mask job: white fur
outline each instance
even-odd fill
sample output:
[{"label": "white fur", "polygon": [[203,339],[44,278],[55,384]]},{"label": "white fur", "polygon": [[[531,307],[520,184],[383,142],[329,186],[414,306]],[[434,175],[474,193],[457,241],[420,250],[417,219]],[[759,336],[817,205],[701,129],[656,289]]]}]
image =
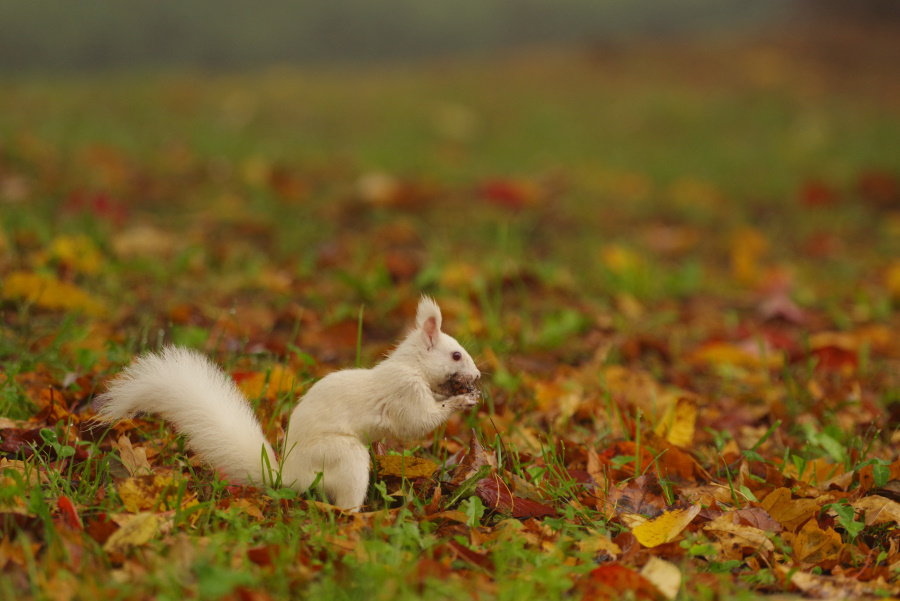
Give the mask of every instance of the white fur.
[{"label": "white fur", "polygon": [[250,405],[231,379],[221,369],[200,353],[185,348],[167,347],[159,354],[147,354],[137,359],[110,384],[107,391],[95,400],[99,420],[113,421],[134,416],[139,413],[157,413],[174,423],[179,431],[187,436],[190,447],[202,457],[209,458],[216,467],[231,478],[243,483],[263,483],[262,453],[264,448],[272,468],[278,467],[275,456]]},{"label": "white fur", "polygon": [[[440,392],[440,385],[455,373],[474,381],[481,376],[471,357],[456,340],[440,331],[441,313],[435,301],[423,296],[417,310],[416,327],[385,360],[371,369],[347,369],[329,374],[310,388],[292,414],[285,443],[282,482],[298,490],[308,489],[322,472],[322,488],[334,505],[353,509],[364,503],[369,479],[370,460],[367,443],[389,436],[401,439],[419,438],[439,426],[455,411],[477,405],[477,393],[448,397]],[[274,456],[251,409],[227,375],[200,354],[185,349],[167,348],[160,354],[140,357],[110,384],[109,390],[98,399],[100,419],[115,420],[142,412],[156,412],[175,423],[198,454],[234,479],[259,483],[263,480],[261,453],[264,448],[274,468]]]}]

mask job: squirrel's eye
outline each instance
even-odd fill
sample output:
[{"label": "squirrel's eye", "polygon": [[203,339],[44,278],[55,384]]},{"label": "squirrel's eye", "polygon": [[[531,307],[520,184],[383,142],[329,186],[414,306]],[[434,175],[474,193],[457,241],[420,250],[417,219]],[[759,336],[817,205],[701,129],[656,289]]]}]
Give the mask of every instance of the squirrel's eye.
[{"label": "squirrel's eye", "polygon": [[458,361],[461,360],[462,356],[460,352],[457,351],[452,353],[452,358],[454,361]]}]

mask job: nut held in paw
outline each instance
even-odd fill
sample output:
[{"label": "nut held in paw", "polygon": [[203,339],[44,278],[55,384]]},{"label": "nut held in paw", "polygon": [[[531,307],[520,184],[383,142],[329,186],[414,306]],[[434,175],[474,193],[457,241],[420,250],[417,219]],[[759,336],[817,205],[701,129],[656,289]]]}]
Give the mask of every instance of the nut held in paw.
[{"label": "nut held in paw", "polygon": [[465,378],[457,374],[454,374],[441,385],[441,392],[449,396],[454,396],[468,394],[478,392],[473,381]]}]

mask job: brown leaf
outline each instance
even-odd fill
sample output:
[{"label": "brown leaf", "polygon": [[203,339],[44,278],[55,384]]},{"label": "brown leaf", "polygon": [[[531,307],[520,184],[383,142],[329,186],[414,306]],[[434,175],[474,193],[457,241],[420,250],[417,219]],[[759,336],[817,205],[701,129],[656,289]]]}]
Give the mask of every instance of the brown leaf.
[{"label": "brown leaf", "polygon": [[[734,518],[729,512],[704,525],[703,531],[716,538],[722,560],[735,559],[742,560],[747,557],[758,554],[762,551],[769,553],[775,552],[774,546],[768,535],[766,530],[751,526],[736,523]],[[780,524],[776,524],[780,528]]]},{"label": "brown leaf", "polygon": [[486,507],[510,512],[514,518],[525,519],[532,517],[556,516],[557,512],[555,508],[529,499],[514,496],[510,489],[497,473],[491,473],[477,484],[475,493],[484,503]]},{"label": "brown leaf", "polygon": [[491,557],[483,553],[478,552],[471,549],[454,540],[450,540],[446,545],[457,557],[485,570],[490,572],[494,572],[494,565]]},{"label": "brown leaf", "polygon": [[472,430],[469,448],[463,458],[452,473],[450,482],[451,486],[457,487],[470,478],[484,465],[494,465],[491,459],[485,451],[479,441],[476,432]]},{"label": "brown leaf", "polygon": [[107,518],[106,514],[102,514],[97,517],[87,521],[85,529],[88,535],[101,545],[105,543],[115,531],[119,529],[119,525]]},{"label": "brown leaf", "polygon": [[779,488],[768,494],[760,503],[760,507],[768,513],[771,517],[782,525],[786,531],[792,532],[816,514],[819,510],[819,505],[813,499],[802,499],[792,500],[792,494],[788,488]]},{"label": "brown leaf", "polygon": [[771,517],[765,510],[760,507],[754,507],[750,508],[744,508],[730,512],[734,524],[754,527],[764,531],[777,533],[782,531],[782,525]]},{"label": "brown leaf", "polygon": [[821,530],[815,520],[809,520],[797,534],[793,544],[795,559],[806,567],[819,566],[824,569],[829,569],[838,563],[843,546],[841,535],[831,528]]},{"label": "brown leaf", "polygon": [[122,463],[130,476],[145,475],[152,473],[152,469],[147,459],[146,449],[142,447],[133,448],[129,438],[125,436],[121,436],[113,445],[119,452]]},{"label": "brown leaf", "polygon": [[900,503],[877,495],[863,497],[852,504],[855,511],[863,513],[866,525],[870,526],[878,524],[889,523],[900,524]]},{"label": "brown leaf", "polygon": [[667,506],[663,491],[658,479],[650,475],[644,475],[636,478],[622,487],[611,492],[608,501],[614,508],[616,513],[629,513],[640,514],[651,518],[661,515]]}]

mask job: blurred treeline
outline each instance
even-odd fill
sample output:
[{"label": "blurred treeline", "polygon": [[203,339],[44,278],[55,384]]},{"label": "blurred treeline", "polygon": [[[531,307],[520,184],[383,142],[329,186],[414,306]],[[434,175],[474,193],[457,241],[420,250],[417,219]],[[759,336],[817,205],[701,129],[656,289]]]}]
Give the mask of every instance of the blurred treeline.
[{"label": "blurred treeline", "polygon": [[602,43],[637,34],[656,37],[725,28],[741,29],[775,21],[798,4],[787,0],[456,0],[449,2],[429,0],[190,0],[154,0],[150,2],[123,2],[119,0],[42,0],[36,1],[0,0],[0,72],[19,73],[179,67],[230,69],[282,63],[337,61],[353,62],[404,59],[462,53],[475,54],[526,45]]}]

